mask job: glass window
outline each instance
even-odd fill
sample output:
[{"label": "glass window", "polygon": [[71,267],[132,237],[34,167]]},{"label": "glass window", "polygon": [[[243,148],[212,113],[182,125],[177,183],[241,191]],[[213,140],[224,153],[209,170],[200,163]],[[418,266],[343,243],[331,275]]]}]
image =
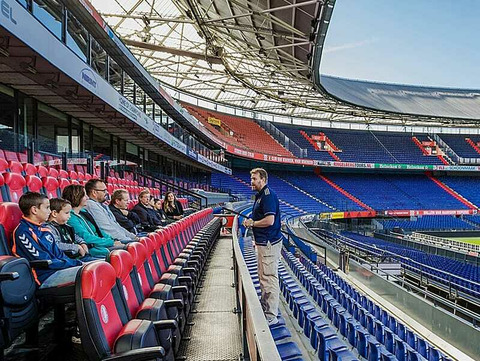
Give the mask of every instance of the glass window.
[{"label": "glass window", "polygon": [[160,124],[162,123],[162,112],[163,114],[161,107],[157,105],[154,110],[155,111],[155,115],[154,119],[155,123]]},{"label": "glass window", "polygon": [[29,1],[25,0],[17,0],[24,8],[29,9]]},{"label": "glass window", "polygon": [[99,128],[94,128],[93,135],[93,151],[95,156],[102,160],[107,159],[111,159],[111,148],[110,135],[102,130],[98,129]]},{"label": "glass window", "polygon": [[135,84],[134,82],[128,74],[124,72],[123,75],[124,75],[124,79],[123,94],[126,99],[133,103],[134,103],[135,91]]},{"label": "glass window", "polygon": [[97,41],[93,38],[91,38],[91,66],[101,77],[106,78],[107,74],[107,67],[106,69],[107,61],[107,55],[105,51]]},{"label": "glass window", "polygon": [[67,33],[67,46],[72,50],[82,59],[86,62],[88,57],[89,43],[89,35],[87,31],[84,27],[75,17],[75,16],[68,12]]},{"label": "glass window", "polygon": [[38,103],[37,120],[37,138],[38,150],[48,153],[57,154],[64,151],[68,151],[68,119],[66,115],[42,103]]},{"label": "glass window", "polygon": [[76,119],[72,119],[71,125],[72,131],[72,141],[71,139],[72,146],[71,153],[74,154],[80,153],[81,149],[81,143],[80,132],[81,134],[80,127],[80,122]]},{"label": "glass window", "polygon": [[136,84],[135,90],[136,88],[135,104],[140,110],[144,111],[145,109],[145,94],[142,88]]},{"label": "glass window", "polygon": [[63,6],[60,2],[53,0],[33,0],[33,15],[46,27],[59,39],[62,39]]},{"label": "glass window", "polygon": [[15,150],[14,123],[15,106],[14,93],[12,89],[0,85],[0,149]]},{"label": "glass window", "polygon": [[92,145],[91,132],[90,125],[84,122],[83,123],[83,135],[82,133],[83,139],[83,150],[84,152],[88,152],[92,151]]},{"label": "glass window", "polygon": [[109,81],[112,86],[120,93],[122,93],[122,70],[120,66],[111,58],[109,58]]},{"label": "glass window", "polygon": [[[28,144],[28,139],[33,137],[34,133],[33,129],[34,107],[34,102],[33,98],[26,96],[19,92],[19,100],[18,107],[19,105],[18,114],[19,114],[18,121],[18,131],[20,136],[23,140],[22,144],[26,147]],[[4,109],[3,105],[0,105],[0,109]]]},{"label": "glass window", "polygon": [[154,110],[154,103],[152,99],[147,95],[146,96],[146,103],[145,112],[152,120],[154,116],[154,114],[153,116]]}]

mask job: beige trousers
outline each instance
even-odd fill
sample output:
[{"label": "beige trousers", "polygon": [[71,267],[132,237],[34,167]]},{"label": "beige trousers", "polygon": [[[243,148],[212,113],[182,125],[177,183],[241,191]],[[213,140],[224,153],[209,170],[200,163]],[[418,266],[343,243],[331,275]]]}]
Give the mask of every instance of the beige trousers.
[{"label": "beige trousers", "polygon": [[261,292],[261,299],[260,301],[267,320],[271,320],[277,317],[278,313],[280,286],[279,288],[278,269],[278,263],[280,258],[282,246],[282,242],[281,241],[272,246],[269,241],[266,246],[256,245],[257,253],[258,273]]}]

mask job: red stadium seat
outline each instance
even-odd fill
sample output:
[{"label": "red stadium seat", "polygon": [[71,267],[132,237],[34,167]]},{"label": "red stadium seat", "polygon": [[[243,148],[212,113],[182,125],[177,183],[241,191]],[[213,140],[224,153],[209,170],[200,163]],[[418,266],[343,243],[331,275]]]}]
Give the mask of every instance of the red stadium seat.
[{"label": "red stadium seat", "polygon": [[16,161],[10,161],[8,167],[10,172],[21,174],[23,171],[23,166],[20,162]]},{"label": "red stadium seat", "polygon": [[18,163],[19,159],[17,153],[15,152],[4,150],[5,158],[8,162],[13,161],[17,161]]},{"label": "red stadium seat", "polygon": [[61,194],[66,187],[71,184],[69,180],[65,178],[58,178],[59,183],[59,187],[60,193]]},{"label": "red stadium seat", "polygon": [[24,163],[28,161],[28,158],[26,153],[18,153],[18,160],[22,163]]},{"label": "red stadium seat", "polygon": [[2,202],[6,201],[6,198],[5,181],[3,176],[0,172],[0,202]]},{"label": "red stadium seat", "polygon": [[78,180],[78,175],[76,171],[72,170],[71,169],[68,173],[70,179]]},{"label": "red stadium seat", "polygon": [[51,167],[48,170],[48,176],[51,176],[55,178],[58,178],[59,172],[55,168]]},{"label": "red stadium seat", "polygon": [[48,198],[55,198],[59,196],[59,184],[57,179],[53,177],[49,176],[42,178],[43,187],[45,188],[46,194]]},{"label": "red stadium seat", "polygon": [[60,169],[59,172],[58,177],[61,178],[67,178],[68,180],[69,176],[68,172],[62,169]]},{"label": "red stadium seat", "polygon": [[6,190],[7,197],[9,201],[18,203],[20,196],[25,192],[25,188],[26,184],[25,179],[21,174],[15,173],[4,173],[3,175],[5,180]]},{"label": "red stadium seat", "polygon": [[134,360],[132,350],[136,350],[139,359],[163,359],[165,352],[163,348],[158,345],[158,338],[153,322],[145,320],[129,320],[128,312],[120,296],[121,291],[118,286],[114,269],[109,263],[100,261],[86,264],[81,270],[77,278],[76,295],[76,303],[78,323],[83,348],[91,360],[115,359],[115,356],[128,360],[127,356],[131,353]]},{"label": "red stadium seat", "polygon": [[77,172],[77,179],[81,182],[83,182],[85,178],[85,174],[82,172]]},{"label": "red stadium seat", "polygon": [[8,163],[4,158],[0,158],[0,171],[1,173],[5,172],[8,168]]},{"label": "red stadium seat", "polygon": [[23,174],[26,175],[36,175],[37,173],[37,169],[33,164],[29,163],[24,163],[23,166]]},{"label": "red stadium seat", "polygon": [[35,192],[41,192],[43,184],[40,178],[34,175],[26,175],[25,178],[27,189],[28,191]]},{"label": "red stadium seat", "polygon": [[40,165],[38,166],[37,167],[37,175],[41,178],[46,177],[48,174],[48,169],[45,167]]},{"label": "red stadium seat", "polygon": [[5,254],[11,254],[10,249],[12,245],[12,239],[11,239],[13,232],[18,225],[23,215],[17,203],[9,202],[0,203],[0,224],[3,226],[6,238],[3,244],[9,248]]}]

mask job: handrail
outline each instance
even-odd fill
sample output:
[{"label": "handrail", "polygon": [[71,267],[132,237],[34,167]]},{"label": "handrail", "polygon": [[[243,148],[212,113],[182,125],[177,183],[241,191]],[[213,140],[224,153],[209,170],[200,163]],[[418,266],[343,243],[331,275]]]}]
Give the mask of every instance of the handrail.
[{"label": "handrail", "polygon": [[[415,270],[422,275],[427,274],[433,279],[435,279],[448,282],[449,287],[452,288],[452,285],[456,286],[456,289],[463,290],[468,294],[465,290],[476,295],[476,297],[480,299],[480,293],[464,286],[460,285],[451,279],[457,279],[480,287],[480,283],[462,277],[427,265],[422,264],[407,257],[401,256],[390,251],[359,243],[360,242],[342,235],[338,234],[338,238],[333,239],[347,245],[357,251],[370,253],[374,255],[384,257],[385,255],[389,258],[398,260],[406,267]],[[443,277],[435,276],[432,271],[445,275]],[[332,237],[326,233],[325,237]],[[347,243],[353,243],[353,245]],[[365,260],[361,261],[365,263]]]},{"label": "handrail", "polygon": [[237,302],[242,313],[242,328],[244,340],[244,355],[249,354],[249,360],[276,361],[282,361],[270,331],[254,286],[238,243],[238,214],[234,219],[232,230],[232,239],[234,255],[234,261],[235,285],[237,297]]},{"label": "handrail", "polygon": [[430,235],[417,232],[414,232],[410,235],[402,235],[392,232],[393,235],[399,236],[403,236],[407,238],[412,241],[423,244],[432,244],[437,246],[446,247],[454,247],[456,250],[466,252],[480,252],[480,245],[471,244],[457,241],[435,236]]},{"label": "handrail", "polygon": [[[147,175],[143,173],[137,172],[137,175],[141,177],[145,180],[146,179],[151,180],[154,187],[156,182],[167,187],[167,191],[170,189],[174,190],[179,191],[183,194],[185,194],[197,199],[199,201],[199,205],[200,209],[207,206],[208,202],[207,197],[201,195],[193,192],[185,188],[181,187],[169,182]],[[160,196],[162,196],[162,189],[160,186]],[[142,186],[147,186],[144,180]]]}]

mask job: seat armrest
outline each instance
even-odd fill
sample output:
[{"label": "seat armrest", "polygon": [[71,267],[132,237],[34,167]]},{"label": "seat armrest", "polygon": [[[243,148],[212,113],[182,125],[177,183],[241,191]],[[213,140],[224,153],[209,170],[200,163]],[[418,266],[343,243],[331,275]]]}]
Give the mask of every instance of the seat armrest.
[{"label": "seat armrest", "polygon": [[178,327],[178,325],[177,321],[173,320],[161,320],[159,321],[154,321],[153,324],[155,326],[156,330],[175,329],[179,328]]},{"label": "seat armrest", "polygon": [[52,262],[51,260],[32,260],[34,261],[29,261],[30,266],[33,268],[44,269],[48,269]]},{"label": "seat armrest", "polygon": [[143,361],[155,359],[159,359],[163,360],[165,355],[165,351],[163,347],[160,346],[156,347],[150,347],[132,350],[118,354],[113,355],[102,359],[102,361]]},{"label": "seat armrest", "polygon": [[17,272],[1,272],[0,275],[0,282],[2,281],[11,280],[15,280],[19,278],[19,273]]},{"label": "seat armrest", "polygon": [[179,299],[173,299],[169,300],[165,300],[164,303],[165,307],[169,308],[174,307],[178,308],[179,309],[183,309],[184,305],[183,301]]}]

